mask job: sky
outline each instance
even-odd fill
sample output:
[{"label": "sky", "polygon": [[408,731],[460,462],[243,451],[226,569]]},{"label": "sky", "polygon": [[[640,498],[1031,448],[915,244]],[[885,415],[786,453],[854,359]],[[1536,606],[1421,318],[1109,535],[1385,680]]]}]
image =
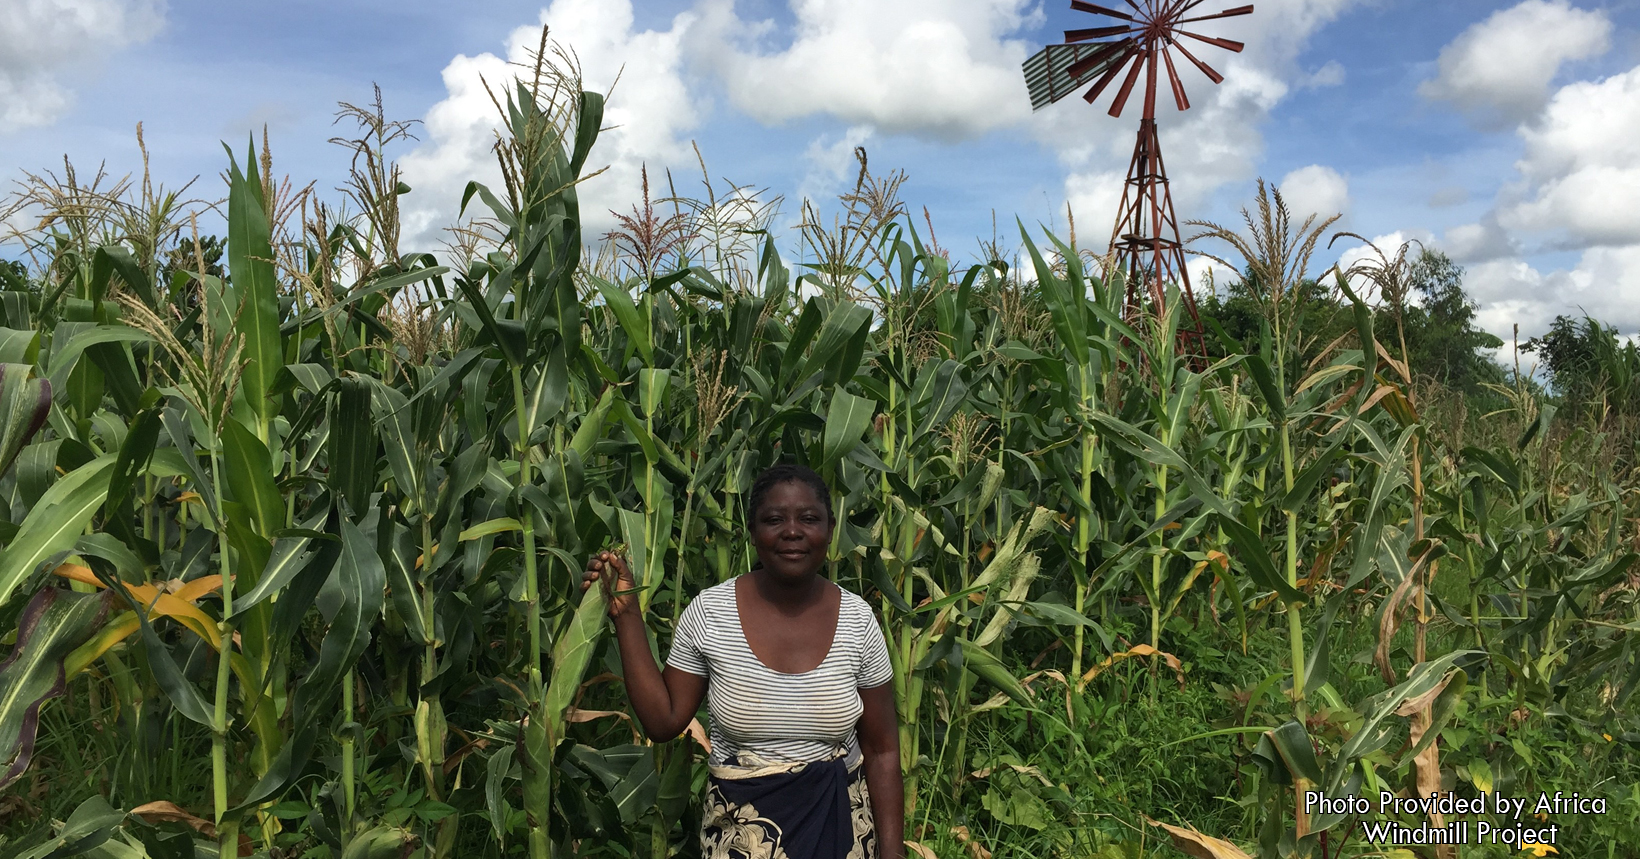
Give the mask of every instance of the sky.
[{"label": "sky", "polygon": [[[134,127],[142,122],[155,180],[176,187],[198,175],[192,196],[221,198],[226,142],[239,153],[266,128],[277,173],[338,199],[350,154],[328,140],[356,129],[334,123],[338,102],[367,103],[379,84],[388,116],[421,121],[395,152],[406,178],[404,249],[439,249],[468,180],[498,182],[490,146],[496,114],[482,81],[501,81],[539,40],[542,26],[579,57],[588,88],[610,92],[606,124],[589,164],[610,169],[581,187],[588,234],[602,234],[638,200],[642,167],[657,182],[670,171],[679,193],[700,191],[696,145],[717,189],[731,182],[783,197],[781,225],[795,224],[804,197],[831,211],[858,171],[852,150],[864,145],[874,172],[907,171],[902,193],[920,228],[963,259],[995,231],[1017,243],[1015,220],[1064,234],[1068,206],[1084,244],[1108,234],[1138,126],[1136,106],[1118,120],[1074,98],[1032,113],[1019,65],[1066,29],[1104,24],[1061,0],[570,0],[457,3],[422,0],[289,0],[259,4],[197,0],[0,0],[0,184],[71,161],[83,178],[101,163],[112,177],[142,170]],[[1238,223],[1261,178],[1278,186],[1296,213],[1344,216],[1334,228],[1366,235],[1390,252],[1408,239],[1442,250],[1463,266],[1481,326],[1507,340],[1542,333],[1557,314],[1596,316],[1627,334],[1640,333],[1640,0],[1257,0],[1254,15],[1201,25],[1203,32],[1248,43],[1237,56],[1204,45],[1198,54],[1225,74],[1222,86],[1183,69],[1193,108],[1184,114],[1165,103],[1158,122],[1180,218]],[[1347,239],[1316,257],[1316,271],[1360,254]],[[1241,4],[1207,0],[1203,12]]]}]

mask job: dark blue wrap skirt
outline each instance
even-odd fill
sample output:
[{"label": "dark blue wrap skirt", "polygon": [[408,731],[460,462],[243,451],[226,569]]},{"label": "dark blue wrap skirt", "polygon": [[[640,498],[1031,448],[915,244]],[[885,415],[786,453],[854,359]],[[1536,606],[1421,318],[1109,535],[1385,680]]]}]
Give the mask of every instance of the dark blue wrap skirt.
[{"label": "dark blue wrap skirt", "polygon": [[701,846],[703,859],[876,859],[875,831],[863,768],[858,761],[849,767],[841,750],[826,760],[803,763],[736,762],[726,766],[712,766],[703,819]]}]

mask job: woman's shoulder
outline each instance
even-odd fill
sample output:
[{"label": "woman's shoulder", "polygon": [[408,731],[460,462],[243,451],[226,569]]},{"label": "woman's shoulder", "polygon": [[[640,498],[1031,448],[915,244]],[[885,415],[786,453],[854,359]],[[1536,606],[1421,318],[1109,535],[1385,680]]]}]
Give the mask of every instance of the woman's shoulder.
[{"label": "woman's shoulder", "polygon": [[725,581],[702,589],[695,599],[721,600],[727,598],[734,598],[736,583],[741,576],[737,575]]},{"label": "woman's shoulder", "polygon": [[864,598],[840,584],[837,585],[841,595],[841,617],[855,623],[876,622],[875,615],[870,605]]},{"label": "woman's shoulder", "polygon": [[721,583],[704,588],[693,598],[685,609],[685,614],[693,613],[711,616],[722,610],[725,605],[732,607],[735,603],[735,577]]}]

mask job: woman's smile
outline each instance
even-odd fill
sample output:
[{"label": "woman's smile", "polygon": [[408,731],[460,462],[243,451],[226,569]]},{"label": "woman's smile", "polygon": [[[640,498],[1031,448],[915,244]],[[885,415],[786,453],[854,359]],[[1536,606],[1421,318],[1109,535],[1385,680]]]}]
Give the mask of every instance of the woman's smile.
[{"label": "woman's smile", "polygon": [[794,580],[817,572],[824,563],[826,549],[831,539],[833,523],[824,498],[818,496],[814,490],[800,481],[789,481],[772,486],[761,504],[752,525],[752,539],[764,567],[784,579]]}]

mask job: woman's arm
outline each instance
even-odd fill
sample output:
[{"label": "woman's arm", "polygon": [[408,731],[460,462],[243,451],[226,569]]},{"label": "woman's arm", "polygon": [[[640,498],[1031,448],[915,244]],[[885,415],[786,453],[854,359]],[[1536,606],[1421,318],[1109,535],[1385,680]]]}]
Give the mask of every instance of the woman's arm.
[{"label": "woman's arm", "polygon": [[[706,678],[668,666],[663,674],[652,657],[646,632],[637,601],[633,596],[616,594],[609,601],[609,612],[615,627],[627,691],[635,713],[648,738],[658,742],[668,741],[680,735],[698,711],[706,691]],[[605,551],[590,561],[582,585],[584,590],[595,579],[602,579],[605,587],[617,592],[631,591],[635,586],[624,560]],[[605,564],[613,568],[616,575],[605,575]]]},{"label": "woman's arm", "polygon": [[858,689],[865,708],[858,729],[876,834],[879,859],[904,859],[904,789],[899,757],[899,727],[892,683],[885,683],[875,687]]}]

